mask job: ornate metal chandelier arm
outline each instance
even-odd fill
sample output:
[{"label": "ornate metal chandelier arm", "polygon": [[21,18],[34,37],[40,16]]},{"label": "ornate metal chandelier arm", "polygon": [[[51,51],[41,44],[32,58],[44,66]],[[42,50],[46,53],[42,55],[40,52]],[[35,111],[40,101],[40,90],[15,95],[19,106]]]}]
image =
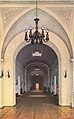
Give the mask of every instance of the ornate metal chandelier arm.
[{"label": "ornate metal chandelier arm", "polygon": [[42,28],[42,36],[45,37],[44,32],[44,28]]},{"label": "ornate metal chandelier arm", "polygon": [[48,42],[49,40],[49,35],[47,30],[46,34],[46,38],[43,39],[44,42]]},{"label": "ornate metal chandelier arm", "polygon": [[34,43],[34,41],[32,39],[31,42],[32,46]]},{"label": "ornate metal chandelier arm", "polygon": [[30,28],[29,35],[30,39],[32,36],[32,28]]},{"label": "ornate metal chandelier arm", "polygon": [[30,39],[28,39],[28,35],[26,31],[25,34],[25,38],[23,39],[27,42],[30,42]]},{"label": "ornate metal chandelier arm", "polygon": [[47,42],[49,39],[49,35],[47,30],[46,37]]}]

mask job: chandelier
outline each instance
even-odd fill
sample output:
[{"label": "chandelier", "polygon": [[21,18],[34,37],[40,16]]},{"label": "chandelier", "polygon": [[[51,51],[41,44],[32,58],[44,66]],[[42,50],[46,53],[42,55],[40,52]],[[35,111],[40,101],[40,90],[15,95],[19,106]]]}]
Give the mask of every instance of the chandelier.
[{"label": "chandelier", "polygon": [[44,28],[41,29],[42,32],[40,34],[38,26],[38,21],[41,19],[37,18],[37,0],[36,1],[36,18],[34,20],[36,25],[35,30],[32,34],[32,28],[29,29],[29,35],[27,31],[25,32],[25,36],[24,40],[27,42],[30,42],[32,44],[43,44],[43,42],[47,42],[49,39],[49,35],[47,30],[46,33]]}]

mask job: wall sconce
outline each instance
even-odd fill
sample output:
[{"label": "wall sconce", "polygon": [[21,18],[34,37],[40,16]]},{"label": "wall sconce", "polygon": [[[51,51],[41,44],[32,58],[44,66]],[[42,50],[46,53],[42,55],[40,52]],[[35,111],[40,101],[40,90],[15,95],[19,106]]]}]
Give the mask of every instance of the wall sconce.
[{"label": "wall sconce", "polygon": [[7,73],[7,77],[10,78],[10,75],[8,70]]},{"label": "wall sconce", "polygon": [[3,78],[4,74],[3,70],[1,70],[1,74],[0,78]]},{"label": "wall sconce", "polygon": [[64,74],[64,78],[68,77],[67,76],[67,71],[65,71]]}]

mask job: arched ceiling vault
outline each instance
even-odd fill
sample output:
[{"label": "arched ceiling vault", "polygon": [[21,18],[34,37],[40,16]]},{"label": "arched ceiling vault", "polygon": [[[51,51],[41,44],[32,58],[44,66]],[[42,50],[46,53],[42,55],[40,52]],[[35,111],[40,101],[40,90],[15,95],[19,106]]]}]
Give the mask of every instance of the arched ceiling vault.
[{"label": "arched ceiling vault", "polygon": [[44,76],[44,72],[40,70],[41,71],[32,71],[30,72],[30,76],[34,76],[34,75],[38,76],[42,76],[43,77]]},{"label": "arched ceiling vault", "polygon": [[[26,69],[31,71],[35,69],[39,69],[45,71],[43,72],[48,72],[46,71],[50,69],[49,68],[47,64],[40,62],[37,61],[37,62],[28,63],[28,65],[26,65]],[[43,46],[46,47],[47,51],[48,50],[46,45]],[[56,59],[56,54],[55,57]],[[41,47],[42,47],[42,46],[41,45]]]},{"label": "arched ceiling vault", "polygon": [[41,62],[34,62],[29,64],[24,68],[28,71],[26,71],[29,75],[30,73],[30,76],[36,75],[37,73],[37,77],[39,75],[40,76],[44,76],[44,74],[48,74],[49,70],[49,66],[48,66],[45,64]]},{"label": "arched ceiling vault", "polygon": [[[16,59],[18,59],[16,60],[22,64],[22,66],[26,67],[26,68],[29,72],[30,69],[39,68],[39,66],[42,71],[42,67],[41,69],[42,66],[45,72],[45,67],[47,69],[46,72],[47,72],[49,66],[50,68],[53,63],[57,58],[57,57],[54,51],[48,46],[43,44],[41,45],[36,44],[34,45],[28,44],[30,45],[27,45],[19,51],[19,52]],[[32,52],[34,51],[37,51],[42,52],[42,56],[32,56]]]},{"label": "arched ceiling vault", "polygon": [[[67,34],[61,25],[55,18],[44,11],[40,9],[38,9],[38,16],[40,19],[39,24],[39,28],[41,28],[43,26],[50,31],[56,34],[57,35],[63,40],[67,47],[70,54],[70,57],[72,57],[73,53],[72,54],[72,49],[71,44],[69,38]],[[15,22],[9,31],[4,41],[3,45],[1,58],[4,58],[5,51],[7,47],[10,42],[15,36],[21,32],[23,32],[31,26],[33,28],[35,28],[34,17],[35,19],[35,9],[32,10],[25,14],[19,19]]]}]

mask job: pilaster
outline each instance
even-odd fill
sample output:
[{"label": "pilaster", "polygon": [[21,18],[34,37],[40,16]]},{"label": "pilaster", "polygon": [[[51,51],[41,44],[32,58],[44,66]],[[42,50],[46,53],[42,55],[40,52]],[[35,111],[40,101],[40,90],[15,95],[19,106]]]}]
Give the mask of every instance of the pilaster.
[{"label": "pilaster", "polygon": [[71,85],[70,83],[71,87],[71,96],[70,94],[71,98],[71,104],[70,102],[71,107],[74,107],[74,59],[72,58],[70,62],[71,70]]},{"label": "pilaster", "polygon": [[3,72],[3,66],[4,60],[2,59],[0,59],[0,107],[1,109],[4,105],[4,80],[3,77],[4,79],[2,72],[3,74],[2,70]]}]

